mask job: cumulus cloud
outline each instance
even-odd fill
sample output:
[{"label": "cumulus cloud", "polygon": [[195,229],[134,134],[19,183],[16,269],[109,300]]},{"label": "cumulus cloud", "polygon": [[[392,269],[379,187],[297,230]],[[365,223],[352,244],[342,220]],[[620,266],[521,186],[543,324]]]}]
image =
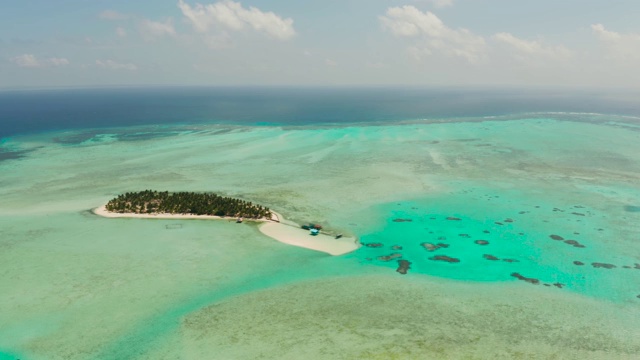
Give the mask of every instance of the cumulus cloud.
[{"label": "cumulus cloud", "polygon": [[640,34],[634,33],[620,33],[608,30],[601,24],[594,24],[591,27],[594,34],[600,41],[607,50],[607,57],[622,60],[640,60]]},{"label": "cumulus cloud", "polygon": [[120,63],[113,60],[107,59],[109,60],[96,60],[96,62],[95,62],[98,67],[115,70],[123,70],[134,71],[138,69],[138,68],[135,64],[129,63]]},{"label": "cumulus cloud", "polygon": [[69,64],[70,62],[65,58],[50,58],[44,61],[47,62],[45,63],[55,66],[64,66]]},{"label": "cumulus cloud", "polygon": [[16,64],[20,67],[40,67],[41,65],[40,63],[34,55],[30,54],[22,54],[24,55],[17,56],[10,59],[10,61]]},{"label": "cumulus cloud", "polygon": [[101,19],[113,21],[125,20],[129,19],[132,15],[120,13],[116,11],[112,10],[105,10],[100,13],[99,16]]},{"label": "cumulus cloud", "polygon": [[430,56],[436,53],[451,57],[460,57],[472,63],[476,62],[484,55],[486,43],[483,37],[476,35],[465,29],[452,29],[448,27],[434,14],[430,12],[423,12],[413,6],[389,7],[385,15],[379,17],[383,27],[387,29],[393,34],[400,37],[410,37],[419,39],[423,42],[410,48],[410,52],[417,58],[425,56]]},{"label": "cumulus cloud", "polygon": [[189,21],[196,32],[205,33],[211,30],[217,30],[240,31],[250,28],[254,30],[265,34],[272,38],[279,40],[287,40],[293,37],[296,33],[293,27],[293,20],[290,18],[283,18],[272,12],[264,12],[257,8],[253,7],[244,8],[240,2],[235,2],[230,0],[226,0],[204,5],[197,2],[194,7],[188,4],[183,0],[179,0],[178,6],[187,20]]},{"label": "cumulus cloud", "polygon": [[570,50],[563,46],[547,46],[538,41],[533,41],[521,39],[507,32],[502,32],[494,35],[493,39],[498,42],[507,45],[512,52],[514,57],[522,61],[528,61],[534,58],[556,59],[560,60],[570,58],[572,54]]},{"label": "cumulus cloud", "polygon": [[127,34],[126,30],[122,27],[117,27],[116,30],[116,34],[120,37],[126,37],[127,35]]},{"label": "cumulus cloud", "polygon": [[169,18],[164,21],[160,22],[153,21],[146,19],[141,20],[139,25],[140,31],[144,38],[148,40],[159,37],[166,36],[176,36],[176,31],[173,24],[173,20]]},{"label": "cumulus cloud", "polygon": [[330,67],[334,67],[338,66],[338,63],[335,61],[331,59],[327,58],[326,60],[325,58],[325,65]]},{"label": "cumulus cloud", "polygon": [[68,65],[70,63],[68,59],[64,58],[58,58],[54,57],[40,60],[32,54],[25,54],[10,58],[10,61],[14,63],[20,67],[31,68],[49,67],[51,66],[55,67]]}]

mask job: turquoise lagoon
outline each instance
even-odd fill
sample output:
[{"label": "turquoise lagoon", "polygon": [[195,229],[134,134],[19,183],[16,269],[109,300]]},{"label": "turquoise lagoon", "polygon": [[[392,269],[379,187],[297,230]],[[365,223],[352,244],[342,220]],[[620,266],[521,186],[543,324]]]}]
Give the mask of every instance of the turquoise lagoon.
[{"label": "turquoise lagoon", "polygon": [[[633,359],[640,354],[640,264],[640,128],[630,118],[582,114],[540,114],[533,116],[458,119],[445,122],[415,121],[393,124],[324,126],[155,125],[52,132],[6,138],[2,145],[6,159],[0,162],[0,282],[0,359],[160,359],[329,358],[333,359],[446,358],[552,358]],[[161,190],[212,191],[265,204],[297,222],[314,221],[341,232],[358,236],[363,244],[381,243],[338,258],[281,244],[260,234],[254,225],[220,221],[121,219],[103,219],[89,212],[118,193],[149,188]],[[397,261],[379,258],[395,253],[412,263],[407,275],[396,273]],[[583,248],[550,238],[550,234],[577,241]],[[454,263],[430,260],[440,254],[460,260]],[[512,273],[540,280],[538,285],[516,279]],[[429,252],[422,243],[449,245]],[[594,267],[592,263],[612,264],[615,268]]]}]

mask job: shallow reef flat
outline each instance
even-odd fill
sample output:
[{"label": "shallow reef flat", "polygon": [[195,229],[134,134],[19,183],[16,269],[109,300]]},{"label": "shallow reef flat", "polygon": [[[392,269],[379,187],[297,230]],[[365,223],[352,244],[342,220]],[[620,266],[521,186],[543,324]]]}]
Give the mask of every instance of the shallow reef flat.
[{"label": "shallow reef flat", "polygon": [[183,318],[177,331],[145,359],[169,359],[188,352],[194,359],[214,353],[223,358],[292,359],[303,357],[341,359],[437,358],[442,359],[476,358],[579,359],[631,359],[640,352],[640,311],[637,306],[619,306],[570,293],[554,293],[516,283],[483,283],[453,282],[427,277],[401,277],[379,274],[301,282],[236,297],[202,309]]},{"label": "shallow reef flat", "polygon": [[[541,118],[500,120],[474,119],[445,123],[416,122],[399,125],[282,128],[211,125],[109,129],[42,134],[9,138],[1,146],[21,154],[0,161],[0,280],[4,293],[0,300],[0,354],[23,359],[199,358],[214,351],[228,358],[298,358],[302,356],[332,358],[414,358],[422,354],[445,357],[629,358],[638,353],[640,290],[640,250],[637,241],[640,230],[640,132],[623,121],[597,121],[576,115],[568,121]],[[364,245],[353,253],[338,257],[281,244],[263,235],[254,224],[180,219],[104,219],[90,212],[118,194],[147,188],[213,192],[256,202],[280,211],[297,224],[314,222],[350,237],[359,237]],[[124,136],[144,132],[155,136]]]}]

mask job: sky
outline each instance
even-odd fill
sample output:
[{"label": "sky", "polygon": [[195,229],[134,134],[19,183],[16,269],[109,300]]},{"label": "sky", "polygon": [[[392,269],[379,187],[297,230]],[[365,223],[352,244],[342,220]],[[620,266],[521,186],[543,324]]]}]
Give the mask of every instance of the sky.
[{"label": "sky", "polygon": [[325,0],[321,1],[265,0],[0,0],[0,88],[141,85],[178,85],[237,86],[250,85],[336,86],[400,85],[417,86],[551,86],[640,88],[640,0],[546,0],[528,1],[506,0]]}]

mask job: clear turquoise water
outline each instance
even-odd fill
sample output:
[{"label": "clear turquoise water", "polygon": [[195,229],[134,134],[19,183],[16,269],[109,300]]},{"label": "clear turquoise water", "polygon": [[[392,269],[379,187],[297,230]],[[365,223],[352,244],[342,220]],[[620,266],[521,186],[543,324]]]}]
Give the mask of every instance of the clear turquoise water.
[{"label": "clear turquoise water", "polygon": [[[199,358],[214,353],[223,358],[299,358],[300,354],[313,358],[415,358],[416,353],[440,357],[633,358],[640,350],[640,270],[624,268],[640,261],[640,213],[634,210],[640,203],[640,132],[625,118],[562,115],[571,119],[535,118],[357,126],[280,128],[271,126],[171,125],[42,133],[5,139],[3,148],[22,154],[0,162],[0,270],[4,294],[0,299],[0,346],[3,356],[37,359]],[[319,222],[337,231],[359,236],[363,243],[381,242],[382,248],[365,247],[344,257],[332,257],[278,243],[261,235],[255,227],[224,222],[127,219],[102,219],[87,212],[118,193],[146,188],[219,192],[266,204],[294,220]],[[408,275],[396,274],[397,262],[376,259],[396,252],[412,263]],[[552,233],[581,242],[586,248],[577,248],[549,238]],[[513,272],[542,281],[540,285],[527,284],[510,276]],[[437,254],[460,258],[459,264],[428,260]],[[427,252],[421,244],[445,242],[450,247]],[[615,269],[593,268],[592,261],[615,264]],[[488,261],[484,253],[520,262]],[[480,239],[490,242],[484,247],[473,242]],[[563,289],[543,284],[563,283]]]},{"label": "clear turquoise water", "polygon": [[[477,187],[468,184],[464,190],[444,196],[436,196],[414,201],[394,203],[380,206],[380,212],[387,215],[380,219],[381,226],[360,238],[363,243],[383,243],[381,248],[365,247],[351,256],[362,263],[386,267],[396,270],[398,260],[386,261],[378,257],[398,253],[402,254],[402,259],[411,261],[411,272],[468,281],[513,281],[512,273],[516,272],[526,277],[539,279],[542,287],[561,282],[563,289],[614,301],[627,302],[635,298],[639,286],[637,269],[622,268],[626,266],[634,267],[638,259],[633,252],[612,248],[607,239],[621,234],[609,224],[607,213],[560,197],[548,198],[522,190],[509,191]],[[575,240],[586,247],[578,248],[564,242],[551,239],[549,235],[559,235],[568,240]],[[445,255],[460,260],[455,263],[429,260],[436,255]],[[446,243],[448,247],[429,251],[423,247],[423,243]],[[593,262],[615,264],[615,269],[593,268]],[[492,255],[500,260],[486,260],[485,254]],[[475,240],[487,240],[487,245],[476,244]],[[402,246],[402,250],[392,250],[393,245]],[[407,219],[412,221],[393,222],[398,219]],[[584,265],[575,265],[573,261],[581,261]],[[450,216],[461,220],[447,220]],[[635,216],[627,216],[630,221]]]}]

